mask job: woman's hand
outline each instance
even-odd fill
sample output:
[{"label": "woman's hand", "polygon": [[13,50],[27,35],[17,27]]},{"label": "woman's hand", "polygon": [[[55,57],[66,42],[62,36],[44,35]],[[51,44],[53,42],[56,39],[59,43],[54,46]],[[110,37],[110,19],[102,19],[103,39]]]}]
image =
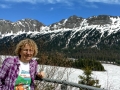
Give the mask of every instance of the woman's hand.
[{"label": "woman's hand", "polygon": [[40,78],[45,78],[45,73],[42,71],[40,72],[36,75]]}]

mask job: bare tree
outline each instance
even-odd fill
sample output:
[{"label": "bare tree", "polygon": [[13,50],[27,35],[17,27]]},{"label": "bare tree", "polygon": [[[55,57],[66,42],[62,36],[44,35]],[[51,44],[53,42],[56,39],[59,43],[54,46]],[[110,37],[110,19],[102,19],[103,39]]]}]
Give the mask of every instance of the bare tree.
[{"label": "bare tree", "polygon": [[[69,80],[69,76],[72,72],[72,68],[71,70],[70,67],[69,68],[68,70],[68,67],[64,67],[64,66],[72,66],[70,65],[71,63],[68,59],[64,57],[65,56],[61,54],[57,52],[58,53],[52,53],[51,55],[47,55],[44,53],[39,55],[39,59],[38,60],[39,64],[38,69],[39,71],[43,71],[41,70],[45,71],[46,75],[46,78],[52,79],[63,80]],[[60,86],[59,84],[55,83],[46,82],[40,81],[35,81],[36,85],[36,90],[59,90]]]}]

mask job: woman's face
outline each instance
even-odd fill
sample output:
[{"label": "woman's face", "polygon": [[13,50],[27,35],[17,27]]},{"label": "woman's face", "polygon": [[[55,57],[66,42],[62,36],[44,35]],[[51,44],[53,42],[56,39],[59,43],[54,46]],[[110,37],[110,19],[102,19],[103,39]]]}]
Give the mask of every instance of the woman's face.
[{"label": "woman's face", "polygon": [[27,44],[26,43],[25,47],[22,48],[20,52],[21,57],[20,58],[21,61],[26,63],[30,61],[32,59],[34,52],[33,48],[31,47]]}]

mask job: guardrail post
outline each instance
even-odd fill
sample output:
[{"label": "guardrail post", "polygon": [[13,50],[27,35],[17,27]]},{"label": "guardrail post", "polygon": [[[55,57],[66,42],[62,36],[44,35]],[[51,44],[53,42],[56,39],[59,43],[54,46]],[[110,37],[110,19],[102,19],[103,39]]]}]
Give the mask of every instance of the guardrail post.
[{"label": "guardrail post", "polygon": [[62,84],[61,86],[61,90],[67,90],[67,85],[66,84]]},{"label": "guardrail post", "polygon": [[62,84],[61,86],[61,90],[67,90],[67,84],[64,84],[64,81],[66,81],[65,79]]}]

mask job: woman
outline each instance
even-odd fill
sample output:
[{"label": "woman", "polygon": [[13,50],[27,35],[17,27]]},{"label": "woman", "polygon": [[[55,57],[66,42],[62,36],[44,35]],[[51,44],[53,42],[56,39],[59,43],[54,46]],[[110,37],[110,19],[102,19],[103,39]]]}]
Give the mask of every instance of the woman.
[{"label": "woman", "polygon": [[44,73],[42,72],[38,73],[37,70],[37,61],[32,59],[33,57],[37,55],[38,51],[37,45],[36,44],[33,40],[29,39],[25,39],[25,40],[20,41],[17,46],[15,50],[15,52],[17,55],[17,57],[11,57],[7,58],[3,61],[2,66],[0,72],[0,90],[34,90],[34,81],[36,77],[36,76],[42,78],[44,77]]}]

